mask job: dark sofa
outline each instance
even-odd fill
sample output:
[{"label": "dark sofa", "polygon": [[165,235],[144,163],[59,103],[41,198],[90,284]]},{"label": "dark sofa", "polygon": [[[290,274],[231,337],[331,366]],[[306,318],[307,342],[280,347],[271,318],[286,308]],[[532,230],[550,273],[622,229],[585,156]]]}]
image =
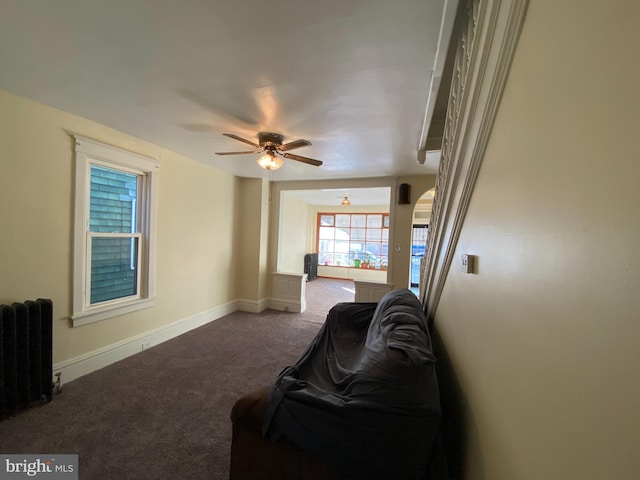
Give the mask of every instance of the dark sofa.
[{"label": "dark sofa", "polygon": [[272,386],[261,389],[239,399],[232,409],[233,437],[231,451],[230,480],[268,479],[349,480],[401,479],[406,480],[443,480],[447,478],[444,459],[437,440],[441,411],[431,340],[422,308],[414,294],[405,288],[389,292],[379,303],[339,303],[331,309],[322,328],[307,350],[295,364],[283,370]]}]

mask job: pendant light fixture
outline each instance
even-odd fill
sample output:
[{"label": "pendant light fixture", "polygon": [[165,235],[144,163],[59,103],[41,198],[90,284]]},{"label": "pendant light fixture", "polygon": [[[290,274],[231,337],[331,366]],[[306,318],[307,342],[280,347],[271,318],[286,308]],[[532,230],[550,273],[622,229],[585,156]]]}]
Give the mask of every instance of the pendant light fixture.
[{"label": "pendant light fixture", "polygon": [[348,196],[349,195],[344,195],[342,200],[341,203],[342,206],[350,206],[351,204],[350,200]]}]

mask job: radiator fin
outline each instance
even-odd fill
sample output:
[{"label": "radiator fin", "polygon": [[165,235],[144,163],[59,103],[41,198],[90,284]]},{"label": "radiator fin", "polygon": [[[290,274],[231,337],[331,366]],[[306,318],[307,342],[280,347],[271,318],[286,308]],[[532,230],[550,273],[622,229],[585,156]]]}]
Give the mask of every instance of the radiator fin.
[{"label": "radiator fin", "polygon": [[52,325],[53,309],[51,300],[44,299],[8,305],[0,305],[0,418],[6,418],[34,405],[52,401]]}]

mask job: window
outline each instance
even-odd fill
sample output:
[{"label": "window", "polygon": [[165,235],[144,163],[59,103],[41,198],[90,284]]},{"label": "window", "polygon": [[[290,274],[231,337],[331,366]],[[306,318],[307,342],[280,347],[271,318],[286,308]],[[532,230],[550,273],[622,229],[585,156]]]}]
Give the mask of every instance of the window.
[{"label": "window", "polygon": [[424,224],[414,224],[412,228],[411,260],[410,273],[410,284],[411,288],[418,288],[420,281],[420,267],[425,254],[427,243],[427,239],[428,225]]},{"label": "window", "polygon": [[318,261],[319,265],[342,266],[357,268],[366,268],[387,269],[388,261],[389,215],[385,213],[354,213],[350,214],[338,213],[319,213],[317,225],[317,241]]},{"label": "window", "polygon": [[152,306],[155,300],[154,266],[156,201],[159,166],[154,160],[76,136],[76,189],[75,208],[73,325],[78,326]]}]

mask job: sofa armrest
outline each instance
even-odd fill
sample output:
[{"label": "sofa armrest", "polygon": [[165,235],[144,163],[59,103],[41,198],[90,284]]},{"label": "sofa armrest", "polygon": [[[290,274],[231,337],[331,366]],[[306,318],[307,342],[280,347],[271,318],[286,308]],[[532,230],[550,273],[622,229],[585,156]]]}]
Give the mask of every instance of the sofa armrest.
[{"label": "sofa armrest", "polygon": [[264,387],[238,399],[232,409],[231,418],[233,422],[229,480],[297,480],[301,479],[310,480],[341,480],[341,478],[329,471],[327,467],[299,448],[286,438],[273,442],[266,442],[262,436],[262,426],[268,403],[269,387]]},{"label": "sofa armrest", "polygon": [[262,430],[262,425],[268,404],[268,399],[269,387],[263,387],[242,397],[236,401],[232,409],[230,417],[234,428],[240,428],[261,434]]}]

